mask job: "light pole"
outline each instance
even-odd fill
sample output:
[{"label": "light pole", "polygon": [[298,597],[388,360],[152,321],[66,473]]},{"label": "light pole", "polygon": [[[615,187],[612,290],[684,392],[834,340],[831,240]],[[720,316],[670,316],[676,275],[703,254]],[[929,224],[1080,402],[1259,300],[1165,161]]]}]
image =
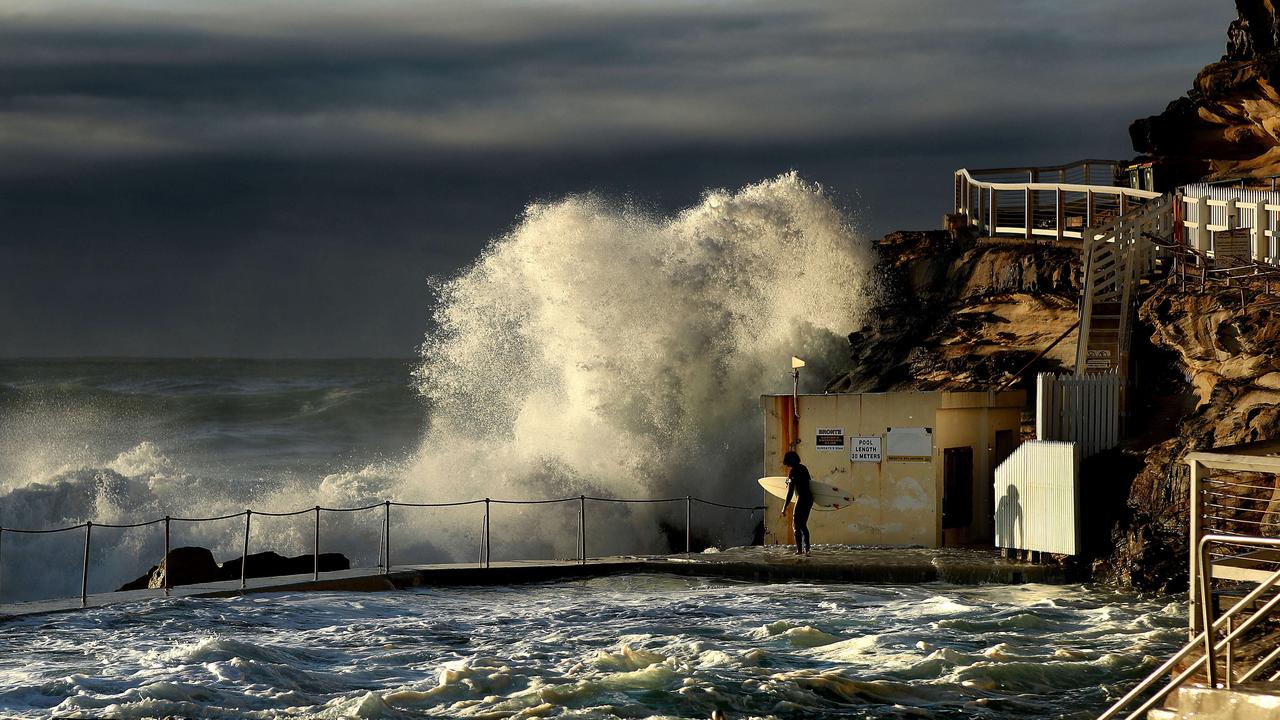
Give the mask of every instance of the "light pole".
[{"label": "light pole", "polygon": [[795,356],[791,356],[791,362],[793,385],[793,433],[792,450],[799,444],[798,386],[800,372],[800,368],[805,367],[805,361]]}]

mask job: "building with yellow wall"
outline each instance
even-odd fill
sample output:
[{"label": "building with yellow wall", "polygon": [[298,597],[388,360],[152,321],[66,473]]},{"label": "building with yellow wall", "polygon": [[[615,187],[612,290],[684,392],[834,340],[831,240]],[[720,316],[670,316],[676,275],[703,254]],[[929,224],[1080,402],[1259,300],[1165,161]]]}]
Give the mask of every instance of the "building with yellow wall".
[{"label": "building with yellow wall", "polygon": [[[809,526],[814,543],[927,546],[989,543],[993,534],[993,469],[1019,445],[1024,392],[902,391],[898,392],[808,395],[767,395],[760,398],[765,420],[764,476],[786,475],[782,455],[794,446],[815,481],[849,491],[856,501],[849,507],[810,515]],[[789,517],[779,518],[782,500],[765,492],[765,544],[794,543]]]}]

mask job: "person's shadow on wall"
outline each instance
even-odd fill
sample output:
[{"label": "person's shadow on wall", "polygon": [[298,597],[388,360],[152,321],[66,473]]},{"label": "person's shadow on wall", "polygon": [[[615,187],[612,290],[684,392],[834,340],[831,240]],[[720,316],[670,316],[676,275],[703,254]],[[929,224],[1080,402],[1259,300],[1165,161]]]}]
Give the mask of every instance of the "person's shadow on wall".
[{"label": "person's shadow on wall", "polygon": [[1003,547],[1017,547],[1023,544],[1025,538],[1023,524],[1023,515],[1019,498],[1019,492],[1016,486],[1009,484],[998,503],[995,515],[996,530]]}]

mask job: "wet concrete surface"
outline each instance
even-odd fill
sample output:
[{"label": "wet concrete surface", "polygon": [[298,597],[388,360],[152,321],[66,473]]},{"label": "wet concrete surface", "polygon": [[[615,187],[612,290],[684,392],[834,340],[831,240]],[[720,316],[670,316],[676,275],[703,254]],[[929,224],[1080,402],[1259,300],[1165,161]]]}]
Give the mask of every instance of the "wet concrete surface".
[{"label": "wet concrete surface", "polygon": [[[1072,580],[1062,566],[1001,559],[997,550],[986,548],[918,548],[817,545],[810,556],[796,556],[791,546],[742,547],[700,553],[651,556],[623,556],[589,559],[585,563],[575,560],[493,562],[489,568],[467,563],[395,566],[385,573],[379,568],[361,568],[320,574],[318,579],[309,574],[249,579],[242,590],[239,580],[181,586],[169,590],[170,597],[226,597],[250,593],[320,591],[385,591],[430,586],[485,585],[509,585],[626,573],[656,572],[695,576],[721,577],[762,582],[798,581],[894,584],[938,582],[960,584],[1064,583]],[[67,611],[165,597],[163,589],[90,594],[82,604],[80,597],[0,605],[0,619]]]}]

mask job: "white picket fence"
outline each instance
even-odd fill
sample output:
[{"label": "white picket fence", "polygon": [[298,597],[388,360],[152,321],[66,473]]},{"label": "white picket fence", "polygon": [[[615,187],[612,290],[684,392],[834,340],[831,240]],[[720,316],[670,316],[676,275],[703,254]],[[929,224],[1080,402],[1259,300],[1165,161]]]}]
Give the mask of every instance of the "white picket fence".
[{"label": "white picket fence", "polygon": [[1037,378],[1036,434],[1038,439],[1044,441],[1064,441],[1077,443],[1082,459],[1116,446],[1119,440],[1120,377],[1113,372],[1086,375],[1060,376],[1042,372]]},{"label": "white picket fence", "polygon": [[1080,455],[1076,442],[1036,441],[1025,442],[996,469],[993,496],[997,498],[995,517],[995,546],[1002,548],[1074,555],[1081,551],[1079,467]]}]

